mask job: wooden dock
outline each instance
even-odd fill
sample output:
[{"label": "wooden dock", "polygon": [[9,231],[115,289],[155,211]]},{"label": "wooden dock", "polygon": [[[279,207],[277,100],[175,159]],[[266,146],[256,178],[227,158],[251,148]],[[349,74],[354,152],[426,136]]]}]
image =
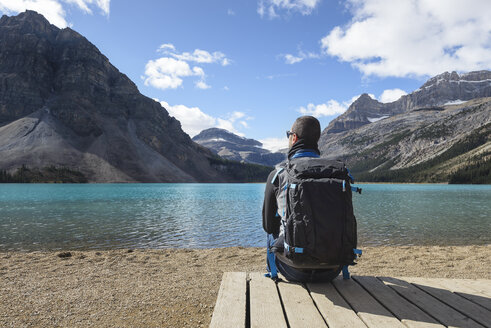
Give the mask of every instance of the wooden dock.
[{"label": "wooden dock", "polygon": [[347,281],[339,277],[331,283],[313,284],[301,284],[282,281],[278,283],[264,277],[262,273],[226,272],[223,276],[210,327],[265,327],[269,328],[344,327],[350,328],[356,327],[491,327],[491,280],[408,278],[379,277],[369,276],[354,276]]}]

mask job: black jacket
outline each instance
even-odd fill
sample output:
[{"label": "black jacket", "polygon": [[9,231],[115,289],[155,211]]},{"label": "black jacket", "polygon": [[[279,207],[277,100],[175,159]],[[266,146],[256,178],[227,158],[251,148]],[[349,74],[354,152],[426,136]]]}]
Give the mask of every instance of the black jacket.
[{"label": "black jacket", "polygon": [[271,182],[277,171],[275,168],[269,175],[266,182],[265,193],[262,212],[263,229],[269,234],[277,235],[279,233],[280,223],[280,218],[277,214],[277,208],[276,197],[277,191],[279,187],[279,179],[276,179],[274,183]]}]

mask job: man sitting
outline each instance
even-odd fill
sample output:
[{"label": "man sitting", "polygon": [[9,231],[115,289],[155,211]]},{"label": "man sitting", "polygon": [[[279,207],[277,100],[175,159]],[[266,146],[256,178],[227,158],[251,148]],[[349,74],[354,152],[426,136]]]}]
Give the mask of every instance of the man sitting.
[{"label": "man sitting", "polygon": [[[351,190],[349,186],[349,173],[342,162],[321,159],[318,144],[321,132],[319,120],[311,116],[302,116],[296,120],[287,135],[289,142],[288,160],[272,171],[267,179],[262,213],[263,227],[268,235],[268,271],[271,271],[273,278],[277,268],[289,281],[311,282],[330,281],[338,275],[344,265],[352,264],[354,259],[353,250],[356,246],[356,224],[352,210],[351,199]],[[305,168],[305,174],[295,175]],[[340,237],[347,230],[347,238]],[[346,228],[346,222],[355,226]],[[319,254],[327,254],[322,264],[323,255],[317,256]],[[325,236],[332,241],[322,240]],[[316,252],[317,247],[321,248],[320,253]],[[351,212],[345,210],[351,206]],[[337,234],[333,239],[331,233]],[[326,249],[332,250],[331,255]],[[335,208],[342,207],[342,211]],[[322,223],[315,223],[316,219]],[[331,246],[326,248],[322,244]],[[353,218],[346,219],[347,215]],[[307,239],[316,239],[315,242]],[[302,176],[307,179],[302,181]],[[306,199],[301,197],[311,197]]]}]

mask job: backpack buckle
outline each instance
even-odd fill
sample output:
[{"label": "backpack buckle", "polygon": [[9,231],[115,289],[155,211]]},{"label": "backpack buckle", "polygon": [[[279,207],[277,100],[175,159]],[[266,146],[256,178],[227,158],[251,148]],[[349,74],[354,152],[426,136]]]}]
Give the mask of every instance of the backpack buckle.
[{"label": "backpack buckle", "polygon": [[288,252],[293,253],[303,254],[304,250],[304,248],[298,247],[294,247],[290,246],[285,242],[284,241],[284,246],[285,248]]}]

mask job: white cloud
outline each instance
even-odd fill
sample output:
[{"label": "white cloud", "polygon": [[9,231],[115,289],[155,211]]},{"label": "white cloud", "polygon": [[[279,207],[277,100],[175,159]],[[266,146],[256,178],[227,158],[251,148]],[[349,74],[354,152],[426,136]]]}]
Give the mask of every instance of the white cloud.
[{"label": "white cloud", "polygon": [[182,85],[182,77],[195,76],[204,76],[203,70],[199,67],[194,67],[191,69],[188,63],[184,61],[166,57],[163,57],[156,60],[151,60],[146,64],[144,80],[145,85],[150,85],[156,88],[162,89],[164,90],[169,88],[174,89]]},{"label": "white cloud", "polygon": [[50,23],[55,25],[60,28],[64,28],[70,25],[66,19],[66,12],[64,8],[64,4],[74,5],[86,13],[92,14],[92,10],[94,7],[100,9],[104,15],[109,15],[110,4],[110,0],[30,0],[0,0],[0,12],[5,13],[10,15],[19,13],[29,9],[29,10],[33,10],[43,15]]},{"label": "white cloud", "polygon": [[316,105],[310,102],[306,107],[302,106],[299,110],[301,114],[307,115],[311,115],[317,117],[327,116],[331,116],[344,113],[348,107],[345,103],[340,103],[335,100],[330,100],[326,103]]},{"label": "white cloud", "polygon": [[224,119],[218,118],[217,121],[216,127],[219,128],[227,130],[240,136],[244,136],[244,134],[236,130],[233,123],[229,121]]},{"label": "white cloud", "polygon": [[262,17],[266,16],[271,19],[279,17],[278,11],[286,11],[289,13],[294,12],[298,12],[304,15],[310,15],[315,8],[320,2],[320,0],[259,0],[257,10],[258,14]]},{"label": "white cloud", "polygon": [[230,65],[231,62],[230,59],[226,58],[223,58],[221,61],[222,66],[226,66]]},{"label": "white cloud", "polygon": [[[318,118],[325,116],[330,116],[339,115],[345,112],[353,102],[357,100],[361,95],[356,95],[349,100],[341,102],[336,101],[331,99],[325,103],[320,104],[316,105],[310,102],[307,106],[301,106],[298,111],[302,114],[307,115],[311,115]],[[377,98],[372,94],[367,94],[373,99]]]},{"label": "white cloud", "polygon": [[209,115],[204,113],[197,107],[188,107],[184,105],[176,105],[172,106],[164,101],[160,101],[160,104],[168,111],[170,115],[176,118],[181,124],[183,130],[192,137],[196,135],[203,130],[209,128],[216,126],[216,119]]},{"label": "white cloud", "polygon": [[285,57],[285,62],[288,64],[294,64],[303,61],[304,58],[295,56],[290,54],[287,54],[283,57]]},{"label": "white cloud", "polygon": [[205,75],[204,70],[201,68],[196,66],[194,67],[193,68],[193,73],[197,76],[199,76],[204,77]]},{"label": "white cloud", "polygon": [[239,119],[247,117],[246,116],[246,114],[242,112],[237,111],[233,111],[229,116],[229,120],[232,122],[234,122]]},{"label": "white cloud", "polygon": [[285,136],[284,138],[267,138],[259,140],[263,145],[263,148],[267,149],[273,152],[276,152],[282,149],[288,148],[288,140]]},{"label": "white cloud", "polygon": [[407,94],[408,93],[403,90],[397,88],[395,89],[390,89],[384,90],[380,97],[379,96],[379,101],[383,103],[389,103],[397,100],[402,96]]},{"label": "white cloud", "polygon": [[466,1],[454,0],[441,1],[419,0],[386,1],[374,0],[349,0],[349,8],[353,16],[351,22],[345,26],[337,26],[321,40],[322,47],[326,53],[351,64],[366,75],[403,77],[412,75],[421,76],[434,75],[447,71],[467,71],[483,69],[489,69],[491,65],[491,20],[489,16],[491,9],[491,0],[470,0]]},{"label": "white cloud", "polygon": [[276,74],[260,76],[256,76],[256,79],[260,80],[263,79],[272,80],[276,79],[281,78],[293,77],[297,75],[296,73],[283,73],[281,74]]},{"label": "white cloud", "polygon": [[309,52],[305,52],[301,50],[300,49],[298,53],[295,57],[295,55],[288,54],[284,55],[285,61],[285,63],[290,64],[294,64],[302,61],[306,59],[319,58],[321,57],[321,55],[314,53]]},{"label": "white cloud", "polygon": [[163,44],[158,48],[157,52],[162,52],[166,53],[168,51],[175,51],[176,49],[174,45],[172,44]]},{"label": "white cloud", "polygon": [[245,120],[252,119],[252,118],[241,112],[233,112],[228,114],[226,118],[217,118],[205,113],[198,107],[189,107],[181,104],[179,105],[170,105],[166,102],[153,99],[158,102],[168,111],[170,115],[176,118],[181,124],[183,131],[192,137],[196,135],[203,130],[213,127],[225,129],[240,136],[245,136],[237,129],[237,125],[247,128],[247,124]]},{"label": "white cloud", "polygon": [[[193,53],[185,52],[181,54],[172,53],[171,55],[178,59],[186,61],[191,61],[199,63],[215,63],[219,62],[223,64],[223,61],[226,60],[225,54],[221,52],[215,52],[211,53],[207,51],[199,49],[195,49]],[[228,64],[228,60],[227,62],[224,66]]]},{"label": "white cloud", "polygon": [[109,15],[110,9],[110,1],[112,0],[96,0],[96,4],[101,8],[106,15]]},{"label": "white cloud", "polygon": [[87,13],[92,14],[92,11],[90,7],[95,6],[101,10],[105,15],[109,15],[110,5],[110,0],[62,0],[62,1],[67,3],[76,5],[81,9]]},{"label": "white cloud", "polygon": [[235,12],[231,9],[228,9],[227,12],[228,15],[231,16],[235,16]]},{"label": "white cloud", "polygon": [[207,84],[205,84],[207,83],[203,81],[199,81],[195,83],[195,86],[199,89],[203,89],[203,90],[211,88],[211,86]]},{"label": "white cloud", "polygon": [[219,63],[223,66],[226,66],[230,64],[230,58],[229,60],[223,52],[217,51],[211,53],[205,50],[199,49],[195,49],[192,53],[188,52],[178,53],[174,45],[172,44],[162,44],[157,51],[173,57],[177,59],[189,62],[206,63],[208,64],[213,63]]},{"label": "white cloud", "polygon": [[253,118],[248,116],[243,112],[235,111],[233,112],[228,114],[225,120],[220,118],[217,119],[218,124],[217,126],[218,128],[222,128],[234,133],[240,136],[244,136],[245,135],[241,132],[237,130],[236,126],[239,125],[245,128],[248,128],[248,125],[247,120],[251,120]]},{"label": "white cloud", "polygon": [[218,51],[211,53],[205,50],[195,49],[192,53],[188,52],[179,53],[173,44],[164,43],[156,51],[167,56],[158,59],[148,61],[145,68],[145,74],[142,78],[146,84],[163,90],[168,89],[174,89],[183,85],[183,77],[199,76],[200,80],[194,82],[197,89],[208,89],[212,87],[205,82],[206,75],[202,67],[195,66],[191,68],[189,64],[191,62],[206,64],[218,63],[225,67],[231,63],[224,53]]}]

